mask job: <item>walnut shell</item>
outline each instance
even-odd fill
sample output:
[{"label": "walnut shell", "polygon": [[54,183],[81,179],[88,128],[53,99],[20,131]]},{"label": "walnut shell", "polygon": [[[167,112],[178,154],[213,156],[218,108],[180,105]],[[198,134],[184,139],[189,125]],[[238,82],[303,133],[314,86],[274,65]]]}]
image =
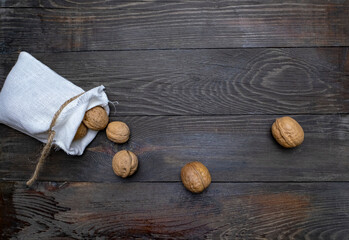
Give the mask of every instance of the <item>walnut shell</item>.
[{"label": "walnut shell", "polygon": [[136,155],[133,152],[125,150],[121,150],[114,155],[112,163],[112,166],[115,174],[123,178],[125,178],[134,174],[134,173],[137,169],[138,165],[138,159]]},{"label": "walnut shell", "polygon": [[181,178],[184,185],[188,190],[194,193],[199,193],[201,192],[209,186],[211,182],[211,176],[207,168],[201,163],[197,161],[193,162],[191,162],[187,164],[182,168],[181,173]]},{"label": "walnut shell", "polygon": [[104,129],[107,125],[109,120],[108,115],[104,108],[100,106],[95,106],[97,107],[92,108],[86,112],[84,117],[83,122],[89,129],[97,131],[100,130]]},{"label": "walnut shell", "polygon": [[87,132],[87,128],[84,124],[83,121],[78,128],[73,140],[77,140],[83,138],[85,135],[86,137]]},{"label": "walnut shell", "polygon": [[273,136],[280,145],[286,148],[292,148],[298,146],[303,142],[304,138],[304,132],[302,128],[297,121],[290,117],[286,116],[285,117],[279,118],[273,123],[272,128],[272,134]]},{"label": "walnut shell", "polygon": [[124,143],[128,141],[130,135],[130,131],[128,126],[124,123],[120,121],[115,121],[109,123],[106,130],[106,134],[109,140],[110,140],[116,143]]}]

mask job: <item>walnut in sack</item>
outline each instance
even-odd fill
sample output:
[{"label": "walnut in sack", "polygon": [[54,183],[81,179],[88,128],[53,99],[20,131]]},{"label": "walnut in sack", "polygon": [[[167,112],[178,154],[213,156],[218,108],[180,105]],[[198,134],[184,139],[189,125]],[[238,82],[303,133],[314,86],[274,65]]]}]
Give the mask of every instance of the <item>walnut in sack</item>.
[{"label": "walnut in sack", "polygon": [[77,140],[83,138],[85,135],[86,137],[87,132],[87,128],[84,124],[83,121],[78,128],[73,140]]},{"label": "walnut in sack", "polygon": [[89,129],[97,131],[102,130],[106,127],[109,121],[108,115],[104,108],[100,106],[95,106],[97,107],[92,108],[86,112],[84,117],[83,122]]}]

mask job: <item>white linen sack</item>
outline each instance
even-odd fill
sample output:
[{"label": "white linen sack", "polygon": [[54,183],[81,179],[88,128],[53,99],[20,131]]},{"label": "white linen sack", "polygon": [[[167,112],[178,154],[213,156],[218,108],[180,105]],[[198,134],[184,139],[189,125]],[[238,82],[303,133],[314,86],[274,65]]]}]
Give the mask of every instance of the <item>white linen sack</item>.
[{"label": "white linen sack", "polygon": [[[47,142],[49,128],[54,115],[66,101],[84,92],[85,91],[59,75],[29,54],[25,52],[21,52],[15,65],[7,77],[0,93],[0,123],[5,124],[45,143]],[[81,139],[73,141],[76,132],[83,118],[86,111],[98,105],[103,106],[109,116],[108,98],[104,91],[104,86],[100,86],[89,90],[67,105],[60,114],[52,130],[56,132],[53,143],[68,154],[75,155],[81,155],[86,147],[95,137],[98,132],[89,129],[87,135]]]}]

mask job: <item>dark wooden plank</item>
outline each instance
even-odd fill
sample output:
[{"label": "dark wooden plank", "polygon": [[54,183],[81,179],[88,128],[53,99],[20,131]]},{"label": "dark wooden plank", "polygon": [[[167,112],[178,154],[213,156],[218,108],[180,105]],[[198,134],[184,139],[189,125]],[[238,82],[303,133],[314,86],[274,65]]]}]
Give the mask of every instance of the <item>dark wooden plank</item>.
[{"label": "dark wooden plank", "polygon": [[[171,5],[176,4],[181,4],[186,3],[195,4],[200,3],[200,6],[205,6],[207,7],[214,6],[218,8],[226,7],[228,5],[232,5],[236,6],[243,5],[256,5],[269,4],[271,3],[275,5],[279,3],[279,5],[286,4],[290,4],[290,2],[285,3],[280,1],[269,1],[259,2],[247,0],[220,0],[213,2],[205,2],[198,0],[186,0],[188,1],[180,0],[131,0],[120,0],[116,1],[104,0],[88,0],[80,1],[58,0],[40,1],[42,0],[8,0],[0,2],[0,7],[16,8],[17,7],[49,8],[68,9],[66,8],[81,9],[85,8],[96,9],[118,9],[122,8],[143,9],[151,8],[153,6],[147,4],[155,2],[158,4],[161,3],[167,3]],[[308,4],[316,4],[318,5],[330,3],[326,0],[310,1],[309,0],[305,2]],[[331,4],[345,4],[348,2],[345,0],[331,0]],[[294,1],[293,4],[305,4],[304,1]]]},{"label": "dark wooden plank", "polygon": [[[305,133],[305,141],[300,147],[293,149],[284,149],[275,142],[270,133],[270,128],[276,116],[256,116],[249,116],[165,117],[167,116],[149,117],[140,116],[113,118],[111,120],[122,120],[130,126],[131,136],[129,143],[122,145],[116,145],[107,139],[104,131],[100,132],[81,157],[68,156],[62,151],[52,152],[42,172],[40,179],[48,181],[79,181],[116,182],[125,181],[113,174],[111,165],[113,156],[119,149],[128,149],[135,152],[139,158],[139,170],[135,175],[126,181],[180,181],[180,170],[189,161],[201,161],[207,166],[211,173],[213,181],[349,181],[349,115],[328,115],[295,116],[296,120],[303,126]],[[41,143],[5,126],[0,125],[0,136],[5,136],[0,139],[0,178],[4,180],[27,180],[34,170]]]},{"label": "dark wooden plank", "polygon": [[[224,114],[308,114],[349,113],[349,58],[348,48],[285,48],[281,49],[267,48],[269,49],[197,50],[150,51],[85,52],[44,54],[33,54],[41,61],[69,80],[87,90],[99,85],[104,85],[111,101],[119,101],[116,115],[201,115]],[[0,61],[0,86],[16,61],[18,54],[5,55]]]},{"label": "dark wooden plank", "polygon": [[[46,9],[55,8],[70,8],[79,9],[84,8],[107,9],[117,9],[121,7],[128,7],[137,4],[137,5],[148,2],[154,2],[154,0],[120,0],[116,1],[104,0],[97,0],[99,1],[93,0],[76,1],[62,0],[48,0],[44,1],[40,0],[4,0],[0,2],[0,8],[48,8]],[[157,3],[166,2],[168,3],[173,2],[178,2],[178,0],[156,0]],[[341,3],[341,0],[337,0],[337,3]]]},{"label": "dark wooden plank", "polygon": [[38,7],[39,5],[39,1],[37,0],[3,0],[1,1],[0,2],[0,8],[6,8],[27,7]]},{"label": "dark wooden plank", "polygon": [[[176,2],[158,1],[123,3],[117,3],[115,8],[106,6],[105,9],[93,8],[69,8],[71,1],[58,1],[59,8],[6,8],[0,9],[1,18],[0,37],[1,52],[24,50],[34,52],[96,50],[145,49],[191,48],[225,48],[248,47],[268,47],[349,46],[349,3],[345,1],[338,1],[334,2],[311,0],[294,3],[285,3],[281,1],[270,0],[261,2],[251,1],[230,1],[184,1]],[[61,5],[69,5],[65,10]]]},{"label": "dark wooden plank", "polygon": [[[94,8],[101,9],[120,8],[120,5],[126,5],[130,6],[136,3],[139,4],[146,2],[150,2],[154,0],[120,0],[116,1],[102,0],[95,1],[97,0],[72,1],[60,0],[51,0],[47,1],[37,0],[4,0],[0,2],[0,7],[5,8],[50,8]],[[162,0],[162,2],[174,2],[178,0]],[[161,2],[161,0],[157,0],[157,2]]]},{"label": "dark wooden plank", "polygon": [[105,183],[43,183],[32,190],[26,188],[23,183],[0,183],[1,193],[1,215],[0,226],[3,238],[11,237],[23,239],[45,239],[55,237],[82,239],[99,238],[118,239],[122,238],[127,239],[139,237],[143,239],[275,239],[332,239],[341,240],[348,239],[349,231],[349,183],[333,183],[267,184],[255,183],[251,184],[237,183],[213,183],[206,192],[196,196],[185,190],[181,183],[121,183],[117,184]]}]

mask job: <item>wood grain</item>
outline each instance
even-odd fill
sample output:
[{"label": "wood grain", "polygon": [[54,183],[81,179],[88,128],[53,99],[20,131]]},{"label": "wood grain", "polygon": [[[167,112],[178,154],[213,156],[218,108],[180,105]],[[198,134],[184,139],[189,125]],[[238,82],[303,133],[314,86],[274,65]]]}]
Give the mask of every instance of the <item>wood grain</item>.
[{"label": "wood grain", "polygon": [[[5,0],[7,1],[2,1],[0,7],[15,8],[22,8],[27,7],[38,8],[42,8],[67,9],[65,8],[80,9],[88,8],[91,9],[118,9],[123,8],[146,9],[152,6],[148,4],[154,4],[154,0],[120,0],[116,1],[104,0],[86,0],[82,1],[60,0],[49,0],[45,1],[37,0]],[[161,4],[167,3],[170,6],[176,4],[200,4],[200,6],[214,6],[217,8],[229,5],[239,6],[240,5],[262,5],[262,3],[249,1],[250,0],[220,0],[213,2],[205,2],[198,0],[156,0],[156,3]],[[329,4],[328,0],[320,0],[316,1],[312,0],[305,1],[294,1],[291,3],[297,4],[301,4],[305,2],[308,4],[316,4],[318,5]],[[282,5],[286,1],[282,2],[277,0],[275,1],[263,1],[263,3],[270,4],[270,3]],[[330,3],[333,4],[346,4],[346,0],[332,0]]]},{"label": "wood grain", "polygon": [[294,2],[289,2],[270,0],[261,2],[251,1],[225,1],[183,1],[175,2],[161,1],[121,2],[111,6],[110,2],[103,4],[87,2],[87,8],[81,7],[83,3],[76,3],[69,1],[49,1],[54,8],[0,8],[1,21],[0,32],[0,52],[10,52],[22,50],[33,52],[100,50],[202,48],[277,47],[349,46],[348,34],[349,30],[349,3],[345,1],[336,1],[332,2],[311,0]]},{"label": "wood grain", "polygon": [[[20,51],[28,51],[58,73],[87,90],[103,84],[111,101],[119,101],[118,105],[112,107],[111,120],[122,120],[131,127],[131,139],[127,144],[117,145],[108,141],[104,131],[100,132],[81,157],[67,155],[62,151],[52,151],[36,184],[30,189],[24,185],[33,172],[42,146],[38,141],[0,123],[0,239],[235,239],[239,240],[294,239],[330,239],[347,240],[349,235],[349,29],[349,2],[345,0],[260,1],[242,0],[155,0],[116,1],[104,0],[2,0],[0,6],[0,90]],[[305,142],[295,149],[284,149],[275,142],[270,133],[270,128],[275,118],[291,114],[305,129]],[[200,195],[190,194],[180,182],[180,170],[188,161],[201,161],[209,168],[213,183]],[[131,150],[139,156],[139,169],[131,178],[121,179],[113,173],[111,164],[113,155],[121,149]]]},{"label": "wood grain", "polygon": [[[181,183],[58,183],[53,182],[39,184],[33,189],[27,189],[23,183],[0,183],[1,197],[0,207],[12,208],[7,211],[1,211],[0,226],[7,234],[2,233],[2,237],[10,236],[22,239],[37,239],[57,237],[80,239],[100,238],[115,239],[127,239],[140,237],[144,239],[294,239],[347,239],[349,232],[349,219],[348,215],[349,207],[349,183],[291,183],[281,184],[239,183],[213,183],[203,194],[195,195],[185,190]],[[12,219],[7,221],[11,225],[3,225],[5,219]],[[3,199],[4,194],[9,197]],[[17,228],[19,221],[21,226]]]},{"label": "wood grain", "polygon": [[[39,179],[49,181],[89,181],[96,182],[173,181],[180,181],[180,169],[189,161],[200,161],[206,165],[211,174],[213,182],[232,181],[349,181],[349,115],[299,115],[294,117],[301,125],[305,132],[305,142],[296,149],[285,149],[278,145],[271,135],[270,128],[274,121],[279,115],[273,116],[247,115],[245,116],[142,116],[111,118],[111,120],[120,120],[126,122],[131,130],[131,138],[127,144],[117,145],[107,139],[104,131],[100,132],[94,140],[87,148],[83,156],[68,156],[62,151],[52,152],[43,169]],[[42,144],[35,140],[1,124],[0,129],[0,135],[6,137],[0,139],[0,180],[27,180],[33,172]],[[112,170],[112,158],[117,151],[123,149],[132,150],[139,157],[139,169],[133,176],[126,180],[117,177]]]},{"label": "wood grain", "polygon": [[39,2],[38,1],[20,0],[2,0],[4,1],[0,1],[0,8],[18,8],[33,7],[37,7],[39,6]]},{"label": "wood grain", "polygon": [[[0,7],[5,8],[48,8],[46,9],[55,8],[73,8],[77,9],[86,8],[107,9],[114,8],[120,8],[120,6],[125,5],[131,6],[135,4],[141,4],[145,2],[151,2],[154,0],[120,0],[116,1],[102,0],[86,0],[82,1],[60,0],[44,0],[46,1],[38,0],[5,0],[0,2]],[[175,2],[178,0],[157,0],[157,2]]]},{"label": "wood grain", "polygon": [[[99,85],[104,85],[110,100],[120,102],[116,107],[116,113],[112,116],[133,115],[183,115],[272,114],[314,114],[349,113],[349,60],[347,48],[281,48],[270,48],[266,49],[230,49],[155,51],[128,51],[86,52],[33,54],[41,61],[77,85],[87,90]],[[0,87],[18,57],[18,53],[6,55],[0,59]]]}]

